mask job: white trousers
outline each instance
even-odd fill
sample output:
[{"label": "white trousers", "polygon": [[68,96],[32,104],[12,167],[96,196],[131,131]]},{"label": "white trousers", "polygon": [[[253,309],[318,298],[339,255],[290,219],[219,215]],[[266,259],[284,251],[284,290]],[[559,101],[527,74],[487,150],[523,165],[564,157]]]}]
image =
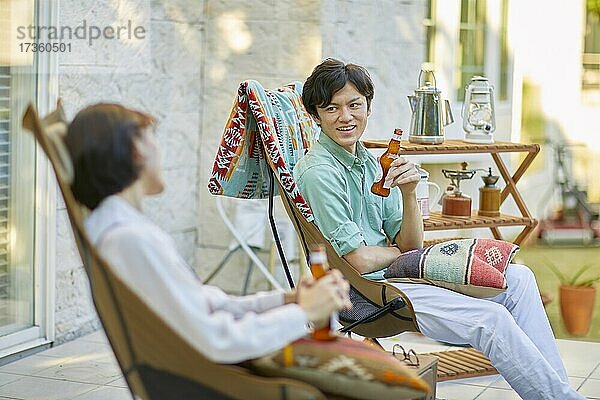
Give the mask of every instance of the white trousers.
[{"label": "white trousers", "polygon": [[487,299],[478,299],[429,285],[413,284],[393,284],[405,293],[412,303],[421,332],[432,339],[455,344],[468,344],[485,354],[499,372],[519,395],[525,400],[544,399],[553,400],[586,399],[569,386],[567,375],[550,326],[541,301],[535,277],[528,267],[517,264],[510,264],[506,270],[507,290],[498,296]]}]

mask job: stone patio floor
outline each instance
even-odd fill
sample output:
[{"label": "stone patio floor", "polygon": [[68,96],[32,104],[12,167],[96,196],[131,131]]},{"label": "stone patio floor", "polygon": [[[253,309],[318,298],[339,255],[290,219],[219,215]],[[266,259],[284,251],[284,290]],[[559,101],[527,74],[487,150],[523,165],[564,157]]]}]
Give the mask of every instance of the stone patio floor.
[{"label": "stone patio floor", "polygon": [[[41,400],[131,400],[131,397],[103,331],[99,331],[67,343],[13,362],[0,367],[0,399]],[[600,399],[600,343],[564,340],[557,340],[570,379],[571,385],[589,399]],[[486,377],[465,379],[439,383],[437,387],[437,398],[449,400],[500,400],[519,399],[519,397],[499,375]],[[382,345],[390,351],[394,343],[400,343],[414,349],[417,353],[453,349],[452,347],[438,343],[414,333],[405,333],[394,338],[382,340]]]}]

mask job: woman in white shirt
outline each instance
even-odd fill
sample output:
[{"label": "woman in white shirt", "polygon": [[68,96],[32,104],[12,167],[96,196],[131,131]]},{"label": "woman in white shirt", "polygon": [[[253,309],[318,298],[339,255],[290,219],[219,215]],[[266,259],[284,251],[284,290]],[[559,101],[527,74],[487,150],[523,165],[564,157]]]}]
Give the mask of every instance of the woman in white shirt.
[{"label": "woman in white shirt", "polygon": [[160,151],[152,131],[155,120],[149,115],[114,104],[98,104],[86,108],[78,113],[70,125],[65,140],[75,168],[75,174],[72,189],[78,201],[90,208],[92,212],[85,222],[87,233],[99,252],[120,277],[160,316],[186,340],[211,360],[222,363],[235,363],[269,353],[306,334],[308,324],[326,320],[331,313],[345,307],[350,307],[348,284],[336,269],[318,281],[308,278],[301,281],[297,291],[285,293],[276,291],[241,297],[229,296],[218,288],[202,284],[196,275],[177,252],[172,239],[142,213],[142,201],[145,196],[162,193],[164,186],[161,170]]}]

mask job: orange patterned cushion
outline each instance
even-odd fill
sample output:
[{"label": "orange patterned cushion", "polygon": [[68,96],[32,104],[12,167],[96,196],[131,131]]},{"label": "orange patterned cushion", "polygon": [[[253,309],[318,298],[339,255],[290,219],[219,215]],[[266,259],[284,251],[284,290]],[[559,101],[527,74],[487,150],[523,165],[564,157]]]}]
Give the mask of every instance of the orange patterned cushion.
[{"label": "orange patterned cushion", "polygon": [[326,393],[357,399],[390,400],[408,399],[423,397],[430,389],[428,385],[389,353],[357,341],[341,337],[333,341],[317,341],[309,339],[301,339],[274,354],[251,361],[251,368],[259,374],[292,378],[310,383]]}]

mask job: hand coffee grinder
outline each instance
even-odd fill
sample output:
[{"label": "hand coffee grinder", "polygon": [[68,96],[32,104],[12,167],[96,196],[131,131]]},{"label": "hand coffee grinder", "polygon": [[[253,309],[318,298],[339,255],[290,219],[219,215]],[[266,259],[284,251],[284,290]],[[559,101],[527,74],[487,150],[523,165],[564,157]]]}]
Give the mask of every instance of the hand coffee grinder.
[{"label": "hand coffee grinder", "polygon": [[442,199],[442,215],[448,217],[471,217],[471,206],[472,202],[471,198],[460,191],[460,181],[472,178],[476,172],[476,170],[467,170],[468,163],[464,162],[461,165],[462,169],[458,170],[453,170],[441,169],[444,176],[450,180],[454,189],[453,191],[444,195]]},{"label": "hand coffee grinder", "polygon": [[478,215],[482,216],[495,217],[501,216],[499,211],[501,200],[501,189],[495,186],[500,176],[492,175],[492,170],[491,167],[487,169],[488,175],[482,177],[485,186],[479,188],[480,195],[479,200],[479,206]]}]

